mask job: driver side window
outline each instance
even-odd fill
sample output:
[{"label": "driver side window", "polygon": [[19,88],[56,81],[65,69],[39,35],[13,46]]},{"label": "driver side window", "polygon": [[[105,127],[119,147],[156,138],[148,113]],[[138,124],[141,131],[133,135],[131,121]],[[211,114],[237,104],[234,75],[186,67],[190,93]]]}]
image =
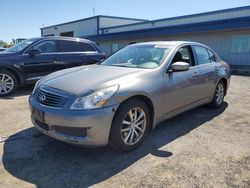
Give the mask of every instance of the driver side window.
[{"label": "driver side window", "polygon": [[183,46],[185,47],[181,47],[176,53],[172,61],[172,64],[176,62],[184,62],[189,63],[190,66],[194,66],[193,62],[194,63],[192,56],[191,49],[191,47],[189,46]]},{"label": "driver side window", "polygon": [[51,41],[47,40],[49,41],[44,41],[34,46],[32,49],[37,49],[41,51],[41,53],[50,53],[57,52],[56,43],[56,41],[54,40],[49,40]]}]

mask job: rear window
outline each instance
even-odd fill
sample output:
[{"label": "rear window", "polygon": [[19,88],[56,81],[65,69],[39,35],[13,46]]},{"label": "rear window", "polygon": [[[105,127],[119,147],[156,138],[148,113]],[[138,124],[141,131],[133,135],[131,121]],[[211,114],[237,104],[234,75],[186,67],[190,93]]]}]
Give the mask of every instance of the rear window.
[{"label": "rear window", "polygon": [[81,52],[92,51],[96,51],[96,49],[92,46],[89,44],[81,42],[74,41],[60,40],[59,43],[59,51],[62,52]]},{"label": "rear window", "polygon": [[89,44],[85,43],[81,43],[82,45],[83,51],[96,51],[96,49],[92,46]]},{"label": "rear window", "polygon": [[82,51],[82,47],[80,42],[69,41],[65,40],[61,40],[60,42],[59,40],[59,51],[62,52],[80,52]]}]

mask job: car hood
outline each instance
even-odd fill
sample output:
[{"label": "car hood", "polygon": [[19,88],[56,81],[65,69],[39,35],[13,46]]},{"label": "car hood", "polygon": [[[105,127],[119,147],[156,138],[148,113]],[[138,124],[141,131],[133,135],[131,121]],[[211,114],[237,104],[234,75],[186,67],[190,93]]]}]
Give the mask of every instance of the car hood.
[{"label": "car hood", "polygon": [[2,51],[4,52],[0,52],[0,60],[9,59],[13,57],[13,58],[17,56],[18,55],[20,55],[18,53],[10,52],[6,52]]},{"label": "car hood", "polygon": [[145,69],[132,68],[112,66],[98,65],[91,65],[89,66],[84,66],[75,68],[67,69],[53,73],[41,79],[40,84],[77,95],[84,95],[92,91],[100,89],[106,87],[121,83],[121,80],[127,79],[128,75],[131,81],[131,74],[137,75],[137,73],[141,72]]}]

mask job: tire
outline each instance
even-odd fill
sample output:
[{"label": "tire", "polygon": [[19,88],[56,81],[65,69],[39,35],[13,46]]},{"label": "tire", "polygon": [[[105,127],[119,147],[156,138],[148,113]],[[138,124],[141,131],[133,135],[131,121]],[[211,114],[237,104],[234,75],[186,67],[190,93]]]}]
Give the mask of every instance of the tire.
[{"label": "tire", "polygon": [[12,73],[6,70],[0,70],[0,97],[8,96],[14,93],[17,88],[18,85],[16,76]]},{"label": "tire", "polygon": [[225,92],[225,85],[221,80],[217,85],[215,91],[212,102],[210,104],[211,107],[215,108],[219,108],[222,104],[224,100]]},{"label": "tire", "polygon": [[[150,115],[148,107],[145,103],[140,100],[136,99],[131,99],[126,102],[120,106],[114,117],[111,128],[109,143],[109,146],[114,149],[118,151],[124,152],[128,152],[133,150],[141,145],[148,131],[150,120]],[[131,119],[132,116],[132,121]]]}]

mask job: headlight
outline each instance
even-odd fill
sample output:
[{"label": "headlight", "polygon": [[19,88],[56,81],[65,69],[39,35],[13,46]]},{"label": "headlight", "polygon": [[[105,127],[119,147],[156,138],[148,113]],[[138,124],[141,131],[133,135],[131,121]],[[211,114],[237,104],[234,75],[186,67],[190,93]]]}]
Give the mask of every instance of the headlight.
[{"label": "headlight", "polygon": [[36,89],[37,89],[37,88],[39,84],[40,80],[39,79],[36,83],[32,92],[32,94],[34,94]]},{"label": "headlight", "polygon": [[89,109],[93,109],[102,108],[104,105],[108,100],[110,98],[116,93],[119,87],[120,86],[116,85],[103,89],[99,90],[87,96],[77,98],[73,103],[70,108],[72,110],[78,110]]}]

